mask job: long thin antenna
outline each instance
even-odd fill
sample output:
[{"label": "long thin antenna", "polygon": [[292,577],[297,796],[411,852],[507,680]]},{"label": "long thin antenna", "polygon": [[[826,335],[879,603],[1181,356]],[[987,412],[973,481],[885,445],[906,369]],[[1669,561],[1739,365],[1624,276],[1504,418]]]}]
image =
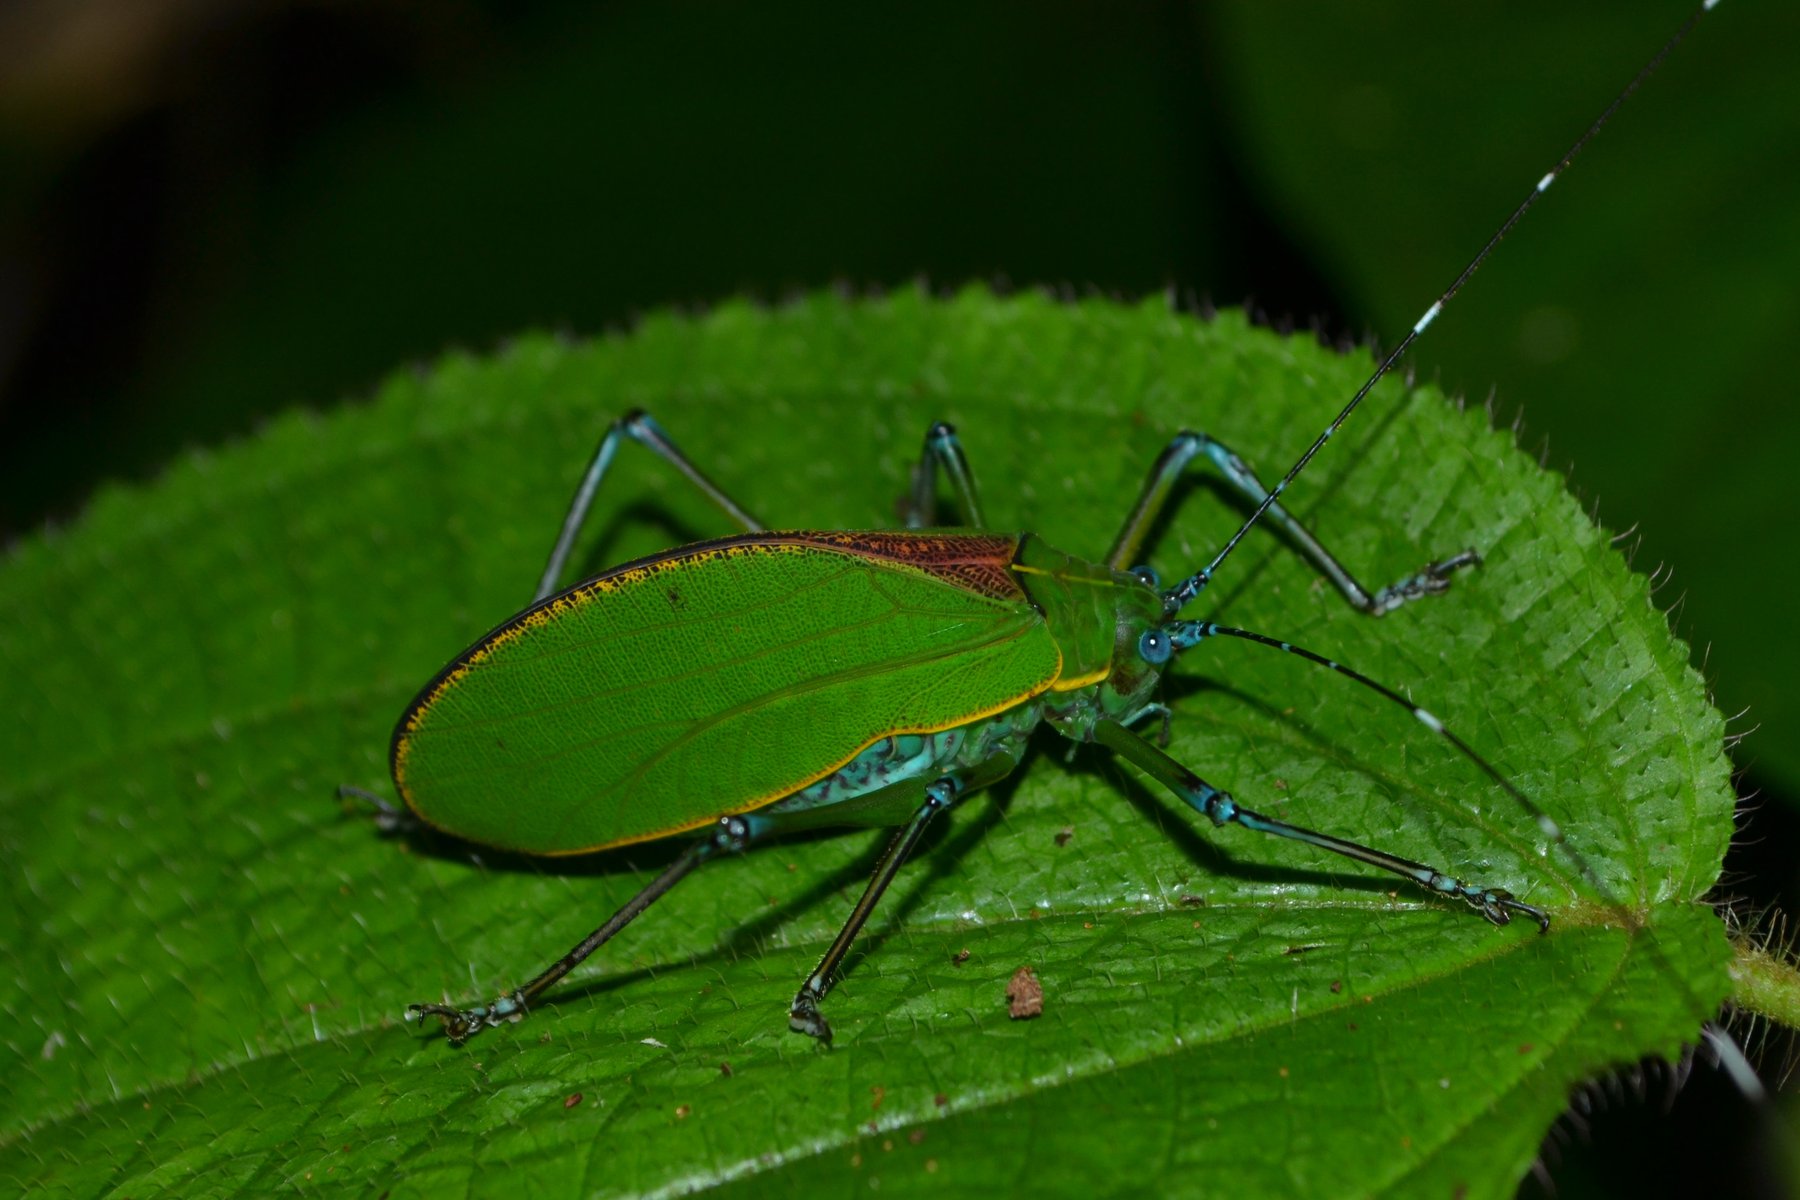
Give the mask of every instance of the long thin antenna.
[{"label": "long thin antenna", "polygon": [[1165,611],[1172,616],[1202,592],[1223,562],[1368,395],[1375,385],[1388,374],[1517,224],[1615,114],[1690,33],[1702,16],[1716,6],[1719,0],[1707,0],[1694,12],[1537,183],[1439,297],[1431,304],[1321,434],[1265,496],[1209,564],[1164,594]]}]

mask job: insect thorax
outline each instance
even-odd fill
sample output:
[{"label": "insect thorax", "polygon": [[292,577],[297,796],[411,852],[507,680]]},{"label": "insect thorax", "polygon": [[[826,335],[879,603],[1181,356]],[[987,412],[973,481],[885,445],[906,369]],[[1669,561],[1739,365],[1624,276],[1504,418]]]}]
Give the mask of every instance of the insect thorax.
[{"label": "insect thorax", "polygon": [[1043,718],[1072,741],[1090,741],[1095,723],[1107,719],[1130,723],[1149,709],[1162,669],[1145,661],[1137,649],[1144,633],[1161,625],[1165,614],[1160,594],[1133,575],[1083,560],[1054,549],[1035,536],[1023,537],[1014,568],[1020,583],[1042,615],[1063,657],[1060,680],[1042,698]]}]

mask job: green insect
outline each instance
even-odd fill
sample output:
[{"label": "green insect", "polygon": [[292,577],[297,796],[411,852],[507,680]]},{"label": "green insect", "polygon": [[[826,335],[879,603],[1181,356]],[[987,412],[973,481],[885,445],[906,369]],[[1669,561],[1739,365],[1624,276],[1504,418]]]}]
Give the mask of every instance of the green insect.
[{"label": "green insect", "polygon": [[[1454,745],[1535,816],[1544,835],[1562,844],[1561,829],[1429,712],[1387,687],[1316,653],[1265,635],[1182,616],[1247,532],[1266,515],[1354,607],[1375,617],[1448,587],[1454,573],[1479,561],[1473,549],[1454,554],[1385,589],[1368,590],[1280,503],[1279,496],[1593,134],[1592,128],[1551,171],[1280,481],[1268,488],[1234,452],[1206,434],[1182,432],[1161,452],[1106,556],[1094,562],[1054,549],[1035,534],[987,530],[972,470],[950,424],[928,429],[900,531],[769,531],[692,463],[648,415],[634,411],[608,428],[580,482],[530,606],[460,653],[422,689],[400,718],[389,747],[393,782],[410,812],[430,826],[472,842],[534,855],[569,855],[687,834],[689,847],[617,913],[524,986],[480,1005],[414,1004],[408,1016],[437,1016],[458,1045],[487,1026],[522,1019],[559,980],[703,862],[786,833],[822,827],[897,827],[862,896],[789,1007],[790,1028],[829,1043],[832,1029],[819,1009],[852,942],[926,828],[965,797],[1012,772],[1039,724],[1079,743],[1097,743],[1138,767],[1210,821],[1300,841],[1408,879],[1430,892],[1463,901],[1496,925],[1522,914],[1547,931],[1549,914],[1500,888],[1248,810],[1133,728],[1168,714],[1155,696],[1174,655],[1214,636],[1252,640],[1307,659],[1378,692]],[[651,449],[714,502],[744,532],[640,559],[558,591],[577,535],[620,446],[629,439]],[[1208,565],[1167,588],[1135,559],[1179,477],[1193,465],[1211,464],[1255,509]],[[963,526],[936,529],[936,493],[946,479]]]},{"label": "green insect", "polygon": [[[865,893],[790,1007],[790,1028],[829,1041],[832,1031],[819,1008],[853,939],[927,826],[964,796],[1009,774],[1038,724],[1111,749],[1159,780],[1211,821],[1293,838],[1392,872],[1470,904],[1499,925],[1521,912],[1547,929],[1548,915],[1497,888],[1465,883],[1429,866],[1273,819],[1239,806],[1130,727],[1163,711],[1154,697],[1172,655],[1211,636],[1249,637],[1316,660],[1379,690],[1441,732],[1435,717],[1349,670],[1272,638],[1175,615],[1208,576],[1194,576],[1163,592],[1148,569],[1127,569],[1177,477],[1197,458],[1213,462],[1253,501],[1262,503],[1355,606],[1374,615],[1445,588],[1452,572],[1476,561],[1467,550],[1377,593],[1367,590],[1297,523],[1232,452],[1204,434],[1179,434],[1156,462],[1109,555],[1097,564],[1063,553],[1032,534],[986,532],[971,471],[952,427],[939,423],[928,432],[904,532],[767,532],[693,465],[649,416],[635,412],[611,426],[584,478],[531,607],[476,642],[429,682],[403,714],[390,745],[394,783],[411,810],[429,825],[477,843],[535,855],[565,855],[697,832],[691,847],[613,917],[530,983],[483,1006],[414,1005],[410,1012],[442,1017],[452,1042],[527,1012],[548,988],[703,861],[785,833],[822,826],[899,826]],[[626,438],[657,451],[748,530],[639,560],[557,593],[553,590],[596,488]],[[948,477],[969,528],[929,529],[939,471]]]}]

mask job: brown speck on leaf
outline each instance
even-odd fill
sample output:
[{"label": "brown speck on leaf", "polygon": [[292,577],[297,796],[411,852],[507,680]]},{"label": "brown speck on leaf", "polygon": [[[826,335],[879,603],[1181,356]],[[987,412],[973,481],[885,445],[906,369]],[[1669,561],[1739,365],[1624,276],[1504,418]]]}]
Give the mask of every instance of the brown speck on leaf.
[{"label": "brown speck on leaf", "polygon": [[935,1173],[938,1169],[938,1161],[934,1159],[927,1159],[924,1164],[924,1168],[927,1173]]},{"label": "brown speck on leaf", "polygon": [[941,1108],[946,1107],[948,1102],[948,1098],[946,1094],[940,1092],[934,1095],[934,1106]]},{"label": "brown speck on leaf", "polygon": [[1535,1047],[1532,1043],[1522,1043],[1518,1048],[1518,1053],[1522,1055],[1532,1053]]},{"label": "brown speck on leaf", "polygon": [[873,1098],[872,1103],[872,1111],[879,1111],[883,1104],[885,1099],[885,1087],[881,1085],[873,1085],[870,1090]]},{"label": "brown speck on leaf", "polygon": [[719,1065],[719,1070],[722,1076],[726,1077],[730,1077],[734,1074],[731,1065],[726,1061],[722,1061]]},{"label": "brown speck on leaf", "polygon": [[952,964],[959,967],[968,961],[972,954],[969,949],[963,948],[952,956]]},{"label": "brown speck on leaf", "polygon": [[1333,980],[1329,986],[1330,992],[1335,995],[1341,993],[1343,989],[1343,982],[1340,980]]},{"label": "brown speck on leaf", "polygon": [[1042,1013],[1044,996],[1042,984],[1029,966],[1022,966],[1014,974],[1007,985],[1006,994],[1010,1018],[1016,1020],[1035,1018]]},{"label": "brown speck on leaf", "polygon": [[1059,847],[1066,847],[1072,839],[1075,831],[1073,825],[1066,825],[1059,830],[1054,836],[1054,842]]},{"label": "brown speck on leaf", "polygon": [[582,1103],[583,1099],[583,1094],[579,1092],[575,1092],[568,1095],[563,1102],[564,1109],[572,1109]]},{"label": "brown speck on leaf", "polygon": [[1285,779],[1277,778],[1272,781],[1272,786],[1277,790],[1287,790],[1288,785]]},{"label": "brown speck on leaf", "polygon": [[909,1142],[913,1145],[918,1145],[922,1143],[925,1138],[927,1132],[922,1128],[915,1128],[909,1132],[908,1137]]},{"label": "brown speck on leaf", "polygon": [[1195,894],[1182,894],[1179,898],[1179,904],[1188,907],[1201,907],[1206,905],[1207,901],[1206,897]]},{"label": "brown speck on leaf", "polygon": [[1286,1066],[1281,1066],[1278,1072],[1280,1077],[1284,1079],[1289,1077],[1289,1068]]},{"label": "brown speck on leaf", "polygon": [[891,1138],[887,1139],[883,1139],[882,1148],[884,1152],[890,1152],[894,1149],[894,1144]]},{"label": "brown speck on leaf", "polygon": [[677,1119],[685,1119],[690,1115],[692,1110],[690,1105],[683,1104],[675,1107],[674,1114]]}]

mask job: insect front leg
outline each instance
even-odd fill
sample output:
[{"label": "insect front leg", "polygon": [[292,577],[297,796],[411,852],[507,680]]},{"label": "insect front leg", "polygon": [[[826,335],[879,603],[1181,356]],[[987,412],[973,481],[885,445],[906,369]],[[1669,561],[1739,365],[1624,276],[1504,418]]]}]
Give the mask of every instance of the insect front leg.
[{"label": "insect front leg", "polygon": [[1094,738],[1144,770],[1216,825],[1234,824],[1251,830],[1303,842],[1409,879],[1434,894],[1462,899],[1495,925],[1507,925],[1515,913],[1531,918],[1546,932],[1551,920],[1544,910],[1515,899],[1509,891],[1465,882],[1428,865],[1262,815],[1238,805],[1229,793],[1214,787],[1143,738],[1115,722],[1104,721],[1095,726]]},{"label": "insect front leg", "polygon": [[[1156,460],[1136,503],[1108,554],[1108,565],[1117,570],[1128,570],[1135,566],[1135,559],[1178,478],[1197,457],[1212,463],[1234,489],[1254,504],[1261,504],[1269,492],[1254,472],[1233,450],[1206,434],[1186,430],[1175,437]],[[1278,500],[1268,508],[1267,515],[1276,522],[1300,550],[1338,589],[1356,609],[1378,617],[1414,599],[1447,590],[1453,572],[1481,561],[1473,547],[1424,567],[1417,573],[1371,594]]]},{"label": "insect front leg", "polygon": [[599,442],[575,492],[533,597],[534,604],[555,592],[580,529],[590,509],[594,497],[623,439],[629,439],[648,448],[668,463],[746,532],[759,532],[765,527],[708,477],[674,443],[655,420],[642,410],[632,410],[611,424]]},{"label": "insect front leg", "polygon": [[527,984],[484,1005],[459,1008],[438,1002],[408,1005],[407,1020],[431,1016],[440,1018],[451,1044],[459,1046],[484,1028],[524,1019],[540,996],[706,860],[722,852],[743,850],[764,831],[754,817],[734,816],[721,817],[709,835],[691,845],[657,877],[600,926]]},{"label": "insect front leg", "polygon": [[986,528],[975,481],[954,426],[938,420],[927,429],[920,459],[913,470],[912,491],[905,517],[906,528],[920,528],[936,524],[936,496],[938,471],[949,479],[956,496],[963,525],[974,528]]}]

